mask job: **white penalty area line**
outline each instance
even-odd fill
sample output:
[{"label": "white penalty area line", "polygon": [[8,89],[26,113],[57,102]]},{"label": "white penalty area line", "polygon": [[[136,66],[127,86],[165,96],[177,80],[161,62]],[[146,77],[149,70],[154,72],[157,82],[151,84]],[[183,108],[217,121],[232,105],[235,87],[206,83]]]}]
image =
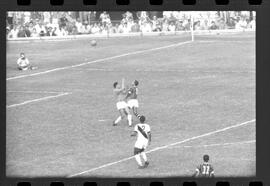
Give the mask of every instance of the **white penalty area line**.
[{"label": "white penalty area line", "polygon": [[223,143],[208,144],[204,145],[194,145],[178,146],[173,146],[170,148],[199,148],[210,147],[225,146],[229,146],[238,145],[249,144],[254,143],[257,141],[255,140],[250,140],[248,141],[241,141],[237,142]]},{"label": "white penalty area line", "polygon": [[44,97],[36,99],[25,101],[21,103],[9,105],[5,106],[8,108],[11,108],[16,107],[27,104],[35,102],[38,102],[50,99],[59,97],[71,94],[72,93],[65,92],[67,93],[62,93],[57,95],[49,96]]},{"label": "white penalty area line", "polygon": [[[252,123],[256,121],[254,118],[253,120],[251,120],[241,123],[227,127],[225,127],[225,128],[210,132],[197,136],[192,137],[184,140],[173,143],[159,147],[153,149],[146,152],[147,154],[153,152],[177,145],[190,141],[200,138],[212,135],[213,134],[219,133],[227,130],[235,128]],[[130,156],[132,157],[129,157],[122,159],[118,161],[113,162],[96,167],[88,170],[84,171],[71,175],[68,176],[68,178],[74,177],[77,176],[87,173],[92,172],[96,170],[111,166],[122,162],[127,161],[134,158],[134,156]]]},{"label": "white penalty area line", "polygon": [[186,44],[193,42],[191,41],[187,41],[185,42],[177,43],[160,47],[150,49],[140,50],[133,52],[129,52],[124,54],[108,57],[91,61],[74,65],[62,67],[57,68],[45,71],[35,73],[24,75],[17,76],[6,78],[7,81],[10,80],[18,79],[27,77],[40,75],[45,74],[52,72],[69,69],[73,68],[90,64],[102,62],[127,56],[138,54],[145,53],[158,50],[164,49],[172,47],[180,46]]},{"label": "white penalty area line", "polygon": [[59,94],[64,93],[66,92],[62,92],[58,91],[60,92],[52,91],[42,91],[38,90],[40,91],[36,91],[32,90],[34,91],[30,90],[9,90],[11,91],[7,91],[7,93],[27,93],[32,94],[30,93],[36,94],[34,93],[41,94]]}]

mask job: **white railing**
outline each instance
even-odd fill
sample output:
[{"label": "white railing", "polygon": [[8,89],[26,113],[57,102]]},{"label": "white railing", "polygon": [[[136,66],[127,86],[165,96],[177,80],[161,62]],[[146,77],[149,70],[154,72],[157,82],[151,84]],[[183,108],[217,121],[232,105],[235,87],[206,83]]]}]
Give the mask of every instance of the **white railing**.
[{"label": "white railing", "polygon": [[[123,37],[144,36],[152,36],[173,35],[180,35],[187,34],[187,33],[191,34],[191,31],[177,31],[173,32],[168,31],[164,32],[147,32],[143,33],[143,32],[123,33],[118,33],[98,34],[87,34],[77,35],[57,36],[52,36],[32,37],[27,37],[11,38],[7,38],[7,41],[37,41],[56,40],[72,40],[76,39],[95,38],[102,38],[119,37]],[[206,35],[225,34],[239,33],[248,32],[255,32],[255,30],[253,29],[226,29],[222,30],[194,30],[194,35]]]}]

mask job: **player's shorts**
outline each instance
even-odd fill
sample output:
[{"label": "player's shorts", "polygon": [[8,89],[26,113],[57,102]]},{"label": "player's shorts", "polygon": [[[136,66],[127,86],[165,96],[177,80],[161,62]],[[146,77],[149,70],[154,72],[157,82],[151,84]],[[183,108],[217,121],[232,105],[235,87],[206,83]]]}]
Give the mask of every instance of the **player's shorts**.
[{"label": "player's shorts", "polygon": [[136,99],[130,99],[127,104],[128,104],[128,107],[133,108],[134,107],[138,108],[139,107],[138,100]]},{"label": "player's shorts", "polygon": [[138,154],[144,151],[146,149],[140,149],[136,147],[134,147],[134,155]]},{"label": "player's shorts", "polygon": [[127,107],[127,103],[124,101],[119,101],[121,102],[117,102],[116,106],[118,110],[123,109],[125,109]]},{"label": "player's shorts", "polygon": [[135,148],[142,149],[146,150],[145,149],[147,148],[148,144],[148,140],[137,140],[135,143]]}]

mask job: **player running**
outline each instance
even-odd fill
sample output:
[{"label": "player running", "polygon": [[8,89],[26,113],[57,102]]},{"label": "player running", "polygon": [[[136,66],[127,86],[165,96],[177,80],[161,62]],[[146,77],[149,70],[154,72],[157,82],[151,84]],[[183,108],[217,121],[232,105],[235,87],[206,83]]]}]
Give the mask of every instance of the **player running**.
[{"label": "player running", "polygon": [[122,86],[121,88],[117,81],[113,85],[114,89],[113,90],[114,93],[117,98],[117,104],[116,104],[118,111],[119,109],[120,116],[113,122],[113,126],[116,126],[127,114],[128,125],[131,126],[132,124],[132,117],[130,113],[126,102],[126,98],[127,92],[124,86],[124,79],[122,79]]},{"label": "player running", "polygon": [[[134,130],[131,135],[132,136],[136,136],[137,134],[137,140],[135,143],[134,152],[135,158],[138,164],[140,169],[142,168],[146,168],[149,164],[149,163],[147,160],[146,153],[144,152],[146,149],[149,144],[150,146],[151,138],[150,126],[144,123],[145,121],[145,116],[141,116],[140,119],[140,123],[136,125],[135,126]],[[144,166],[141,159],[141,158],[141,156],[144,161]]]},{"label": "player running", "polygon": [[196,172],[193,175],[193,177],[214,177],[214,171],[213,167],[209,162],[208,164],[209,159],[209,155],[204,155],[203,157],[203,161],[205,161],[196,168]]},{"label": "player running", "polygon": [[137,110],[139,106],[137,97],[138,95],[138,88],[139,82],[136,80],[134,80],[132,84],[132,86],[133,87],[129,88],[128,93],[126,97],[127,98],[129,99],[127,104],[129,108],[132,109],[133,112],[136,117],[140,118],[140,116],[137,111]]}]

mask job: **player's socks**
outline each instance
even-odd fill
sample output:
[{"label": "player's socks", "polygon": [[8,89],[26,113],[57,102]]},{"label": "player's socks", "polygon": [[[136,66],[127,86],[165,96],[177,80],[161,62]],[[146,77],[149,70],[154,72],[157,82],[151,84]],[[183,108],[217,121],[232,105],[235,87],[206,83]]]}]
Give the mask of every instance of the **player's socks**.
[{"label": "player's socks", "polygon": [[114,121],[114,125],[115,125],[119,122],[121,121],[121,116],[120,116]]},{"label": "player's socks", "polygon": [[136,153],[135,158],[139,166],[142,167],[143,166],[142,163],[141,159],[139,154],[137,154]]},{"label": "player's socks", "polygon": [[141,116],[136,112],[134,110],[134,115],[138,118],[140,119]]},{"label": "player's socks", "polygon": [[132,115],[129,114],[127,117],[129,126],[133,125],[132,124]]},{"label": "player's socks", "polygon": [[150,162],[146,161],[144,166],[145,168],[148,167],[149,163]]},{"label": "player's socks", "polygon": [[145,152],[141,152],[142,157],[145,162],[147,162],[147,157]]}]

